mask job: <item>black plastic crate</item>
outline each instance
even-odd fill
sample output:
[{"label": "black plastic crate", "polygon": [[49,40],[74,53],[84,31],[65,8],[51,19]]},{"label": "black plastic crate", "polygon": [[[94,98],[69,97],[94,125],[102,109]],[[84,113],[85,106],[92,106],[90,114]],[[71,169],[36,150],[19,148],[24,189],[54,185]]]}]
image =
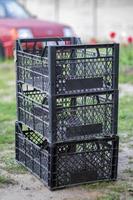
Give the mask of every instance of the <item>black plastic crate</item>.
[{"label": "black plastic crate", "polygon": [[118,91],[108,92],[96,94],[91,94],[77,95],[62,97],[55,97],[52,101],[45,93],[35,89],[32,89],[27,86],[24,88],[22,84],[19,84],[18,89],[17,100],[18,120],[23,123],[30,127],[31,129],[40,133],[51,143],[61,142],[66,141],[79,140],[90,139],[95,137],[112,136],[113,134],[117,134],[118,102]]},{"label": "black plastic crate", "polygon": [[21,124],[16,123],[16,159],[22,164],[26,167],[34,174],[40,178],[50,189],[55,189],[77,184],[94,182],[98,181],[107,180],[115,180],[117,177],[118,147],[118,136],[111,138],[94,139],[85,141],[61,143],[50,146],[38,133],[36,133],[29,129],[22,128]]},{"label": "black plastic crate", "polygon": [[[119,44],[107,44],[85,45],[72,45],[67,45],[59,46],[61,45],[50,46],[46,46],[40,50],[36,52],[36,45],[34,45],[33,51],[24,50],[18,41],[16,46],[17,58],[17,81],[30,84],[34,87],[52,95],[61,95],[74,94],[86,92],[108,91],[114,89],[118,89],[118,76],[119,54]],[[28,39],[26,44],[30,43]]]},{"label": "black plastic crate", "polygon": [[16,51],[17,71],[17,81],[20,81],[28,83],[44,91],[48,91],[49,86],[48,67],[48,48],[46,47],[53,45],[64,45],[81,44],[81,42],[80,38],[74,37],[65,37],[63,38],[46,38],[26,39],[21,39],[17,40],[16,45]]},{"label": "black plastic crate", "polygon": [[52,37],[50,38],[41,38],[25,39],[21,39],[17,40],[17,49],[15,50],[25,51],[23,52],[29,53],[34,55],[43,56],[47,55],[47,46],[58,45],[68,45],[77,44],[81,44],[81,42],[80,38],[76,37]]}]

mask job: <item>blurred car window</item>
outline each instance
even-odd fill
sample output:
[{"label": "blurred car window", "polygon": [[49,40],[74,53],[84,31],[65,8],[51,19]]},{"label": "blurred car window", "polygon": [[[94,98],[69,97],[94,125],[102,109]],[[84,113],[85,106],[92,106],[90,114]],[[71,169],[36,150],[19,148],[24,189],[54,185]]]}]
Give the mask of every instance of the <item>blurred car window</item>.
[{"label": "blurred car window", "polygon": [[6,1],[8,2],[5,1],[4,3],[9,17],[14,18],[19,18],[23,19],[28,18],[30,17],[29,13],[24,10],[23,7],[21,7],[18,3],[11,1]]},{"label": "blurred car window", "polygon": [[3,5],[0,4],[0,18],[4,18],[6,16],[5,7],[4,9]]}]

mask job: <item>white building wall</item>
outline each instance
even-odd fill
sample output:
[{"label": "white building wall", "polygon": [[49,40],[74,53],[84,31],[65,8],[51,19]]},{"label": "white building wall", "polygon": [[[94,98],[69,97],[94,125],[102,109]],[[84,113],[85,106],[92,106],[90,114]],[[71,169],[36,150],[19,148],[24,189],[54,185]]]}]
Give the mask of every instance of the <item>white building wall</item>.
[{"label": "white building wall", "polygon": [[[121,37],[123,35],[127,34],[128,36],[133,35],[133,0],[59,0],[59,18],[59,22],[71,25],[74,29],[78,35],[87,40],[89,40],[89,38],[94,36],[94,28],[98,27],[97,28],[97,32],[96,34],[98,39],[104,38],[104,39],[108,37],[109,33],[109,32],[114,31]],[[48,20],[55,21],[55,4],[58,0],[18,0],[20,1],[24,4],[25,4],[28,10],[35,15],[42,19]],[[93,22],[94,16],[93,7],[95,2],[97,2],[97,24]]]}]

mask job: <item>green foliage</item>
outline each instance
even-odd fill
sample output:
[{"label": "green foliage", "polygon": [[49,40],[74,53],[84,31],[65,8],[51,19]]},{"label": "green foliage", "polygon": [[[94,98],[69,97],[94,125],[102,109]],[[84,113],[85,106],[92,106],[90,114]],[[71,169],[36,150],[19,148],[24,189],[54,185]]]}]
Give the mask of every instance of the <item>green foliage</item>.
[{"label": "green foliage", "polygon": [[126,173],[130,175],[130,177],[133,177],[133,169],[129,168],[128,168],[126,169],[125,169],[124,173]]},{"label": "green foliage", "polygon": [[115,181],[108,181],[110,182],[104,181],[106,182],[100,182],[93,184],[86,185],[85,187],[90,190],[96,190],[103,191],[105,188],[108,192],[108,190],[114,192],[119,193],[127,191],[130,186],[129,184],[128,184],[124,181],[120,182],[120,181],[113,182]]},{"label": "green foliage", "polygon": [[85,188],[89,190],[90,191],[95,190],[93,191],[97,191],[100,195],[97,198],[97,200],[120,200],[122,196],[123,198],[127,193],[130,197],[130,188],[132,188],[132,184],[130,182],[119,180],[120,181],[101,182],[93,184],[86,185]]},{"label": "green foliage", "polygon": [[97,198],[97,200],[120,200],[120,194],[113,192],[115,193],[113,193],[109,192],[111,193],[106,194],[103,196]]},{"label": "green foliage", "polygon": [[132,68],[132,72],[130,75],[128,72],[128,74],[125,72],[121,72],[119,78],[119,82],[122,83],[126,83],[133,84],[133,70]]},{"label": "green foliage", "polygon": [[0,100],[0,122],[7,121],[9,121],[15,119],[16,111],[16,106],[15,101],[11,102],[1,102]]},{"label": "green foliage", "polygon": [[133,66],[133,45],[130,45],[126,46],[120,46],[120,65],[124,66],[121,68],[125,69],[124,65],[125,66]]},{"label": "green foliage", "polygon": [[119,132],[121,135],[124,134],[127,136],[132,136],[133,132],[133,96],[124,96],[120,98],[119,109]]},{"label": "green foliage", "polygon": [[133,46],[131,45],[127,46],[121,46],[120,49],[120,71],[119,82],[122,83],[129,83],[133,84]]},{"label": "green foliage", "polygon": [[26,169],[21,165],[16,162],[15,158],[13,153],[6,153],[6,155],[2,156],[0,159],[0,160],[3,164],[2,169],[6,170],[7,172],[15,174],[22,174],[26,173]]},{"label": "green foliage", "polygon": [[15,181],[9,177],[2,175],[0,175],[0,186],[1,186],[5,184],[13,184],[14,186],[15,182]]},{"label": "green foliage", "polygon": [[12,64],[8,64],[4,63],[0,69],[0,108],[0,148],[3,148],[3,144],[9,144],[13,143],[14,139],[14,124],[16,116],[15,90],[15,72]]}]

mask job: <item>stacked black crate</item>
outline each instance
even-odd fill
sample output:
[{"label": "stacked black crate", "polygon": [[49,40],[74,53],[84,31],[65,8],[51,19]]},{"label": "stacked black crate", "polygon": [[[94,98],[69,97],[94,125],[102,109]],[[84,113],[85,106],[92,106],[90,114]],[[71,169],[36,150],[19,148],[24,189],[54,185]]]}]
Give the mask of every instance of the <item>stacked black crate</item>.
[{"label": "stacked black crate", "polygon": [[[56,45],[43,48],[43,51],[36,53],[35,48],[36,44],[32,45],[29,41],[21,40],[24,44],[22,49],[22,44],[17,43],[17,95],[18,121],[16,124],[16,159],[38,176],[52,189],[82,183],[104,180],[115,180],[117,176],[118,142],[117,129],[118,97],[118,60],[119,48],[117,44],[77,45]],[[29,52],[27,50],[30,44],[33,50]]]}]

